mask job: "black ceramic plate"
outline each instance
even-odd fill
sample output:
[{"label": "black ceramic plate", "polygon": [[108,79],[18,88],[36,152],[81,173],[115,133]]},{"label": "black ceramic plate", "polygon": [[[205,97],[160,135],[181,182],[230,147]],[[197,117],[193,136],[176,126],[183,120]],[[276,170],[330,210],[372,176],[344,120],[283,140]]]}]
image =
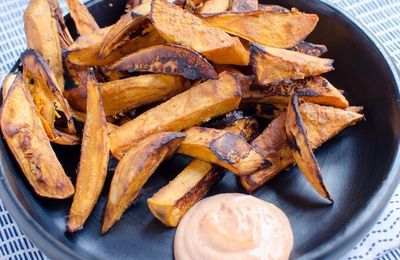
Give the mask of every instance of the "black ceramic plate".
[{"label": "black ceramic plate", "polygon": [[[372,225],[385,205],[398,182],[400,161],[398,152],[400,132],[399,76],[392,62],[380,44],[366,30],[361,28],[339,11],[322,2],[309,0],[280,0],[268,2],[290,7],[294,6],[306,12],[317,13],[321,20],[309,39],[312,43],[325,43],[329,47],[328,57],[335,59],[335,70],[327,76],[336,87],[344,89],[351,104],[364,106],[365,110],[366,120],[346,130],[322,146],[316,154],[326,184],[334,198],[335,202],[334,206],[326,206],[304,179],[297,168],[281,174],[267,185],[253,194],[258,197],[278,205],[288,215],[294,231],[295,241],[292,258],[313,259],[335,259],[351,248]],[[0,144],[0,196],[18,224],[33,242],[49,256],[54,259],[172,259],[174,230],[165,227],[152,216],[146,205],[146,199],[176,175],[188,161],[188,158],[179,157],[164,163],[145,186],[139,200],[125,213],[123,217],[107,235],[100,236],[101,221],[108,188],[105,189],[100,200],[86,224],[84,230],[73,235],[66,235],[65,230],[65,220],[72,200],[53,201],[40,198],[33,193],[2,138]],[[113,24],[123,12],[125,1],[121,0],[91,1],[90,10],[101,26]],[[77,165],[79,148],[56,148],[58,155],[71,178],[75,180],[75,170]],[[224,192],[243,192],[232,174],[227,174],[222,181],[212,190],[212,194]],[[72,23],[68,17],[68,25],[73,28]]]}]

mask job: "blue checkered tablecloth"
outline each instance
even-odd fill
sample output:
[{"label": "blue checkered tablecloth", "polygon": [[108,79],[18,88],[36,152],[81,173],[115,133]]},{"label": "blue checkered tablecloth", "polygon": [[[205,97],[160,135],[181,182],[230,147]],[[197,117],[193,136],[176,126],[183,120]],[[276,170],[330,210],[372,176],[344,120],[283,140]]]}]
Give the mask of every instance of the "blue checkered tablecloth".
[{"label": "blue checkered tablecloth", "polygon": [[[396,64],[400,69],[400,0],[323,0],[339,7],[368,27],[386,47]],[[400,259],[400,184],[377,222],[370,231],[343,259]],[[0,83],[26,46],[23,29],[22,14],[29,0],[0,0]],[[3,205],[0,197],[0,259],[47,259],[21,231],[15,223]],[[59,0],[63,10],[66,10],[64,0]]]}]

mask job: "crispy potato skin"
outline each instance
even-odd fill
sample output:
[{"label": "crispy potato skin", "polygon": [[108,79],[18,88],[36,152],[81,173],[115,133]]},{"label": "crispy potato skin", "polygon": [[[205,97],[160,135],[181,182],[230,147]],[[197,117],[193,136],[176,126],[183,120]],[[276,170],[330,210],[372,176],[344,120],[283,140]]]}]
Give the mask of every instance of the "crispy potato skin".
[{"label": "crispy potato skin", "polygon": [[200,53],[212,62],[219,64],[224,64],[247,65],[249,62],[249,53],[237,37],[232,37],[223,31],[212,27],[205,21],[164,0],[154,0],[151,7],[150,18],[154,26],[163,38],[168,42],[185,46]]},{"label": "crispy potato skin", "polygon": [[94,207],[102,190],[107,174],[109,155],[109,143],[107,123],[103,107],[101,94],[98,82],[94,76],[93,71],[91,71],[87,79],[86,85],[88,97],[87,100],[87,112],[85,124],[83,132],[79,169],[77,175],[76,190],[68,219],[67,228],[68,232],[74,232],[83,228],[85,222]]},{"label": "crispy potato skin", "polygon": [[[31,0],[24,14],[24,25],[27,42],[27,47],[37,50],[49,63],[50,68],[52,68],[59,87],[63,90],[64,88],[63,67],[62,63],[61,50],[59,38],[57,23],[48,0]],[[46,30],[42,30],[45,26]]]},{"label": "crispy potato skin", "polygon": [[167,101],[149,110],[112,132],[110,136],[112,154],[117,158],[121,158],[125,152],[135,145],[142,139],[154,133],[165,131],[179,131],[198,124],[216,116],[224,114],[237,108],[241,98],[241,91],[236,78],[227,72],[219,74],[219,80],[209,80],[186,91],[173,97]]},{"label": "crispy potato skin", "polygon": [[13,83],[3,104],[0,117],[0,122],[1,128],[4,138],[30,184],[38,195],[44,197],[58,199],[63,199],[71,197],[74,193],[74,188],[70,180],[66,175],[51,146],[36,109],[29,91],[25,85],[21,77],[17,76],[16,80]]},{"label": "crispy potato skin", "polygon": [[115,222],[119,220],[123,213],[128,207],[137,197],[142,187],[164,159],[172,155],[178,148],[185,136],[185,134],[178,132],[162,132],[150,136],[144,139],[136,146],[131,149],[122,159],[118,164],[111,182],[110,190],[104,217],[102,232],[103,234],[107,232]]},{"label": "crispy potato skin", "polygon": [[290,13],[290,10],[284,7],[278,5],[274,5],[258,4],[258,10],[261,10],[276,13]]},{"label": "crispy potato skin", "polygon": [[125,57],[108,67],[108,69],[116,71],[143,72],[161,73],[179,75],[191,80],[202,79],[217,79],[218,77],[216,72],[211,64],[199,54],[185,47],[176,45],[166,44],[160,45],[153,46],[140,50]]},{"label": "crispy potato skin", "polygon": [[231,133],[227,131],[201,127],[192,127],[185,131],[186,137],[178,151],[178,153],[184,154],[192,157],[198,159],[219,165],[240,176],[244,176],[263,168],[270,166],[270,163],[252,148],[243,137]]},{"label": "crispy potato skin", "polygon": [[242,12],[249,12],[258,10],[258,0],[232,0],[229,7],[228,11],[241,13]]},{"label": "crispy potato skin", "polygon": [[126,44],[114,50],[107,56],[103,59],[99,58],[100,54],[99,53],[104,39],[111,29],[111,27],[106,27],[90,34],[81,36],[69,47],[66,56],[67,56],[67,60],[74,64],[84,66],[103,66],[108,65],[118,60],[123,57],[132,53],[140,49],[155,45],[162,44],[166,42],[159,34],[152,25],[148,25],[141,33],[141,34],[125,43]]},{"label": "crispy potato skin", "polygon": [[305,54],[317,57],[319,57],[321,56],[328,51],[327,47],[324,45],[310,43],[305,41],[301,41],[295,46],[290,49],[291,50],[299,52]]},{"label": "crispy potato skin", "polygon": [[275,48],[262,46],[252,43],[250,45],[250,53],[251,65],[258,85],[267,85],[273,83],[277,83],[281,81],[288,80],[303,79],[309,76],[316,76],[333,70],[333,65],[332,67],[333,60],[320,58],[308,55],[294,51]]},{"label": "crispy potato skin", "polygon": [[[60,109],[65,115],[67,119],[68,134],[75,134],[76,132],[73,120],[72,119],[69,105],[63,96],[61,89],[58,85],[54,75],[48,65],[36,51],[32,49],[28,49],[21,55],[21,59],[23,66],[23,77],[26,85],[29,87],[33,97],[34,102],[42,120],[43,124],[46,124],[45,128],[49,137],[52,141],[57,143],[57,135],[53,133],[55,117],[57,116],[56,108]],[[66,142],[61,141],[61,145]],[[71,143],[72,145],[77,143]]]},{"label": "crispy potato skin", "polygon": [[[257,151],[272,163],[271,167],[258,171],[250,175],[241,178],[241,182],[244,188],[250,192],[260,187],[275,176],[284,169],[290,166],[295,162],[287,140],[285,130],[286,112],[282,112],[281,115],[271,122],[263,132],[251,144]],[[299,106],[300,113],[303,120],[305,129],[306,129],[311,147],[315,149],[350,125],[354,125],[363,118],[363,115],[349,110],[344,110],[336,108],[322,106],[310,103],[304,103]]]},{"label": "crispy potato skin", "polygon": [[95,20],[88,10],[85,5],[84,5],[78,0],[66,0],[72,19],[73,19],[79,35],[83,35],[91,33],[100,29],[100,28]]},{"label": "crispy potato skin", "polygon": [[17,76],[17,74],[15,73],[10,73],[8,74],[7,74],[3,81],[2,86],[2,97],[3,101],[4,101],[7,95],[7,94],[11,87]]},{"label": "crispy potato skin", "polygon": [[258,11],[237,13],[228,12],[209,15],[202,17],[205,21],[215,27],[223,30],[231,34],[239,36],[251,42],[254,42],[262,45],[279,48],[290,48],[296,45],[310,34],[314,29],[318,21],[318,16],[314,14],[307,14],[298,12],[294,13],[276,13],[259,10]]},{"label": "crispy potato skin", "polygon": [[319,166],[308,140],[306,129],[304,127],[303,121],[299,112],[299,103],[297,95],[293,95],[289,103],[286,115],[285,127],[287,139],[287,142],[292,152],[292,155],[296,163],[303,174],[308,181],[317,192],[326,199],[333,203],[331,196],[326,188],[321,175]]},{"label": "crispy potato skin", "polygon": [[306,101],[312,103],[337,107],[342,108],[348,108],[349,103],[342,93],[332,85],[329,81],[322,77],[318,76],[314,76],[301,80],[286,81],[275,84],[271,84],[267,86],[260,86],[256,88],[249,85],[242,85],[242,102],[247,103],[258,103],[281,104],[288,104],[291,94],[295,94]]},{"label": "crispy potato skin", "polygon": [[[114,116],[134,108],[169,98],[185,90],[186,88],[185,80],[179,76],[159,74],[149,74],[104,83],[100,83],[100,89],[102,93],[104,108],[106,116]],[[71,106],[80,111],[85,112],[86,110],[86,99],[87,97],[86,88],[81,87],[65,91],[64,94]]]}]

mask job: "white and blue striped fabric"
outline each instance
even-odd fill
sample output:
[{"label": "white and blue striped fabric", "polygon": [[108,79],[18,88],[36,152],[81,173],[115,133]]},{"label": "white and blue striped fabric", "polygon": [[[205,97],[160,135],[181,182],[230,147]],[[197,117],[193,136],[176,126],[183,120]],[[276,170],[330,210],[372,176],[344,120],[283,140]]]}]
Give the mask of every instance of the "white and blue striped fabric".
[{"label": "white and blue striped fabric", "polygon": [[[400,69],[400,0],[322,0],[331,3],[345,11],[370,29],[385,46]],[[389,260],[400,259],[400,184],[377,222],[371,230],[343,259],[372,259]],[[22,15],[29,0],[0,0],[0,82],[13,65],[22,51],[26,48],[23,28]],[[47,259],[20,230],[2,204],[0,198],[0,259]],[[66,11],[64,1],[60,0],[61,8]]]}]

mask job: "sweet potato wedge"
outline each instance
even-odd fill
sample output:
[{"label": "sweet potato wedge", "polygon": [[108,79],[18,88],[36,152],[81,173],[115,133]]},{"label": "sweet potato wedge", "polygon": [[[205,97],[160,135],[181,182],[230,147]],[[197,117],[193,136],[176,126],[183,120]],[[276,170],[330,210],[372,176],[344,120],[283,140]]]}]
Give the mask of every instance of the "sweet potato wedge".
[{"label": "sweet potato wedge", "polygon": [[314,29],[318,21],[318,16],[314,14],[309,14],[297,12],[293,13],[275,13],[259,10],[259,11],[236,13],[229,12],[209,15],[202,17],[205,21],[215,27],[223,30],[231,34],[236,35],[251,42],[254,42],[262,45],[279,48],[290,48],[296,45],[311,33]]},{"label": "sweet potato wedge", "polygon": [[[28,49],[21,55],[21,59],[23,66],[23,75],[25,83],[29,88],[32,94],[34,102],[41,117],[43,124],[46,124],[45,128],[49,137],[52,141],[57,143],[57,136],[54,132],[54,122],[57,115],[57,110],[61,110],[65,115],[67,119],[67,134],[76,134],[75,126],[70,113],[70,108],[68,103],[62,95],[61,89],[58,85],[54,75],[49,66],[37,52],[32,49]],[[63,140],[61,143],[66,144]],[[75,142],[70,144],[76,144]]]},{"label": "sweet potato wedge", "polygon": [[66,0],[67,4],[70,11],[70,14],[75,24],[75,26],[79,35],[83,35],[91,33],[96,31],[100,29],[100,28],[94,18],[90,13],[84,4],[81,3],[80,0]]},{"label": "sweet potato wedge", "polygon": [[103,107],[101,94],[98,82],[94,76],[93,71],[90,71],[85,85],[87,90],[87,113],[82,138],[81,152],[76,184],[76,189],[70,212],[68,219],[67,228],[68,232],[74,232],[82,229],[85,222],[95,205],[102,190],[107,174],[109,155],[109,144],[107,124]]},{"label": "sweet potato wedge", "polygon": [[[287,140],[285,130],[286,112],[284,112],[270,123],[260,136],[253,140],[251,144],[257,151],[271,162],[272,166],[241,178],[241,182],[247,191],[253,191],[261,186],[275,176],[284,169],[290,166],[295,162]],[[330,107],[322,106],[310,103],[304,103],[299,106],[300,113],[304,123],[304,126],[307,132],[312,149],[315,149],[350,125],[353,125],[362,119],[363,115],[353,111]]]},{"label": "sweet potato wedge", "polygon": [[319,57],[321,56],[328,51],[327,47],[324,45],[310,43],[305,41],[301,41],[295,46],[290,49],[291,50],[299,52],[305,54],[317,57]]},{"label": "sweet potato wedge", "polygon": [[207,14],[218,13],[227,11],[230,5],[230,0],[205,0],[195,11],[195,13],[202,14]]},{"label": "sweet potato wedge", "polygon": [[241,95],[240,88],[236,78],[228,73],[221,73],[218,80],[209,80],[188,90],[149,110],[122,126],[110,134],[111,150],[112,154],[117,158],[122,158],[123,154],[133,147],[142,139],[154,133],[166,131],[179,131],[198,124],[212,118],[236,109],[240,101]]},{"label": "sweet potato wedge", "polygon": [[73,39],[65,23],[65,22],[61,9],[59,5],[58,0],[49,0],[51,8],[53,12],[53,15],[56,21],[58,30],[58,35],[61,49],[66,49],[73,41]]},{"label": "sweet potato wedge", "polygon": [[[104,108],[106,116],[114,116],[134,108],[171,97],[181,92],[186,89],[185,80],[180,76],[157,74],[148,74],[105,83],[100,83],[100,89],[102,93]],[[71,106],[80,111],[86,111],[86,102],[87,94],[85,86],[64,91],[64,94]]]},{"label": "sweet potato wedge", "polygon": [[103,234],[107,232],[115,222],[119,220],[123,213],[137,197],[141,189],[148,179],[154,172],[163,160],[174,154],[184,138],[185,134],[178,132],[164,132],[152,135],[144,139],[136,146],[131,149],[122,159],[118,164],[112,179],[105,212],[102,230]]},{"label": "sweet potato wedge", "polygon": [[258,0],[232,0],[228,9],[228,11],[241,13],[242,12],[250,12],[258,10]]},{"label": "sweet potato wedge", "polygon": [[[176,227],[180,220],[193,205],[207,194],[214,184],[218,182],[222,178],[223,168],[197,159],[194,159],[187,167],[170,182],[151,197],[147,201],[150,210],[154,216],[167,226]],[[245,117],[234,121],[223,129],[237,135],[243,136],[247,141],[251,141],[258,132],[258,124],[256,120]]]},{"label": "sweet potato wedge", "polygon": [[0,117],[0,123],[3,136],[13,154],[30,184],[38,195],[44,197],[58,199],[64,199],[70,197],[74,194],[74,188],[70,180],[66,175],[51,146],[40,118],[37,112],[30,93],[23,81],[21,76],[17,76],[11,87],[3,104]]},{"label": "sweet potato wedge", "polygon": [[207,22],[164,0],[153,0],[150,15],[151,22],[164,39],[171,43],[183,45],[202,54],[210,61],[219,64],[224,64],[247,65],[249,62],[249,53],[237,37],[232,37],[223,31],[210,26]]},{"label": "sweet potato wedge", "polygon": [[318,193],[326,199],[333,203],[331,196],[325,186],[320,172],[320,168],[310,145],[305,127],[299,111],[299,103],[297,95],[293,95],[289,103],[286,115],[285,127],[287,142],[297,165],[307,180]]},{"label": "sweet potato wedge", "polygon": [[301,80],[285,81],[275,84],[271,84],[265,87],[251,88],[242,87],[242,102],[247,103],[258,103],[281,104],[288,104],[291,94],[295,94],[308,102],[324,105],[332,106],[341,108],[345,108],[349,106],[349,102],[347,100],[329,81],[324,78],[319,76],[311,77]]},{"label": "sweet potato wedge", "polygon": [[243,137],[233,134],[228,131],[202,127],[192,127],[185,131],[186,137],[179,148],[178,153],[184,154],[191,157],[219,165],[240,176],[244,176],[263,168],[267,167],[271,164],[253,149],[246,141]]},{"label": "sweet potato wedge", "polygon": [[284,7],[278,5],[266,4],[258,4],[258,10],[261,10],[276,13],[290,13],[290,10]]},{"label": "sweet potato wedge", "polygon": [[11,73],[7,74],[3,81],[2,86],[2,97],[3,101],[4,101],[6,97],[8,92],[16,78],[18,74],[14,73]]},{"label": "sweet potato wedge", "polygon": [[49,64],[50,67],[53,71],[59,87],[63,90],[64,86],[63,68],[60,43],[57,22],[50,4],[48,0],[33,0],[29,2],[24,14],[24,25],[27,42],[27,47],[34,49],[40,53]]},{"label": "sweet potato wedge", "polygon": [[166,44],[162,45],[157,45],[142,49],[127,56],[109,66],[108,69],[115,71],[142,72],[146,72],[170,74],[179,75],[191,80],[202,79],[218,79],[217,74],[212,65],[204,58],[199,54],[185,47],[177,45]]},{"label": "sweet potato wedge", "polygon": [[[76,110],[71,108],[71,113],[73,118],[79,122],[84,123],[86,122],[86,113],[82,112]],[[107,122],[107,128],[109,133],[114,130],[118,128],[118,125],[116,125],[112,123]]]},{"label": "sweet potato wedge", "polygon": [[111,28],[112,27],[106,27],[90,34],[81,36],[69,47],[66,55],[67,59],[72,63],[83,66],[104,66],[112,63],[127,55],[132,53],[140,49],[155,45],[162,44],[166,42],[159,34],[152,25],[148,25],[138,36],[130,40],[124,45],[112,51],[108,56],[103,59],[99,59],[99,52],[103,41]]},{"label": "sweet potato wedge", "polygon": [[282,81],[287,80],[303,79],[309,76],[316,76],[333,70],[333,65],[332,67],[333,60],[320,58],[308,55],[294,51],[275,48],[262,46],[252,43],[250,46],[251,65],[258,85],[265,85]]}]

